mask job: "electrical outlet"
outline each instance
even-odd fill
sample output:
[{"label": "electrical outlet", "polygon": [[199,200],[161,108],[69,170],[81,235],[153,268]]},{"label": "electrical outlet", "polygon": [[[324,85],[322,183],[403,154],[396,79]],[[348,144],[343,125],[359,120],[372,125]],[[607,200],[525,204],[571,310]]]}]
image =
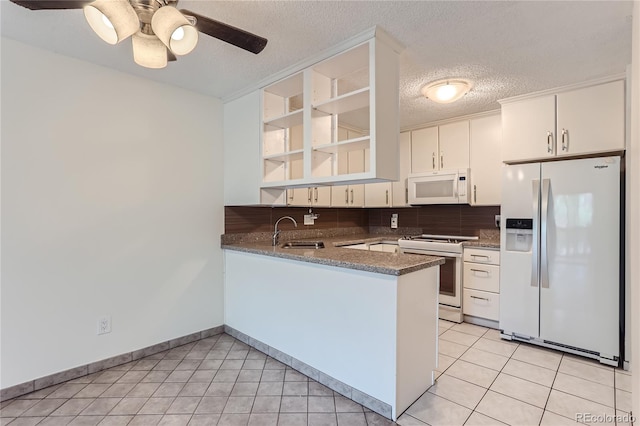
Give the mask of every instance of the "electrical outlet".
[{"label": "electrical outlet", "polygon": [[390,225],[392,229],[397,229],[398,227],[398,215],[397,213],[391,215],[391,225]]},{"label": "electrical outlet", "polygon": [[308,214],[304,215],[304,225],[314,225],[315,221],[315,217],[316,218],[314,214]]},{"label": "electrical outlet", "polygon": [[99,318],[97,324],[97,333],[98,335],[110,333],[112,328],[111,327],[111,316],[107,315]]}]

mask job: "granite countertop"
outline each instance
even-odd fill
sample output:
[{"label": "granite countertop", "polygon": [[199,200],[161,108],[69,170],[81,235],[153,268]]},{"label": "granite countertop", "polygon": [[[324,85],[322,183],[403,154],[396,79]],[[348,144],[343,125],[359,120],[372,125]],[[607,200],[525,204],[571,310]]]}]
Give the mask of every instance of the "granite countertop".
[{"label": "granite countertop", "polygon": [[491,238],[491,239],[480,238],[479,240],[467,241],[463,243],[463,247],[487,248],[492,249],[500,249],[500,239],[495,239]]},{"label": "granite countertop", "polygon": [[441,257],[422,255],[390,253],[346,248],[340,246],[365,243],[389,241],[397,241],[398,235],[363,234],[330,236],[311,238],[296,238],[295,241],[324,241],[325,248],[321,249],[281,248],[282,244],[293,239],[282,237],[277,247],[272,246],[270,241],[252,241],[226,242],[223,236],[222,248],[225,249],[289,259],[307,262],[397,276],[406,274],[423,269],[444,264],[444,259]]}]

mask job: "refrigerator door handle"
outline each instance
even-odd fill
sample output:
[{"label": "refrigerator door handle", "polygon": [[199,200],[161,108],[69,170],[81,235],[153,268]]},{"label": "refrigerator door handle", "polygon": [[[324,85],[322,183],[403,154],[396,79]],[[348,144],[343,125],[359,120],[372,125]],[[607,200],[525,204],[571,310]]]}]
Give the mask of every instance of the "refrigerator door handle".
[{"label": "refrigerator door handle", "polygon": [[532,216],[533,220],[532,226],[533,230],[532,254],[531,287],[538,287],[539,278],[538,271],[539,273],[538,264],[538,248],[539,240],[537,237],[538,234],[539,220],[540,184],[540,180],[532,180],[533,208]]},{"label": "refrigerator door handle", "polygon": [[550,179],[543,179],[542,184],[541,216],[541,230],[540,234],[541,248],[540,258],[541,278],[541,288],[549,288],[548,264],[547,241],[548,212],[548,208],[550,191]]}]

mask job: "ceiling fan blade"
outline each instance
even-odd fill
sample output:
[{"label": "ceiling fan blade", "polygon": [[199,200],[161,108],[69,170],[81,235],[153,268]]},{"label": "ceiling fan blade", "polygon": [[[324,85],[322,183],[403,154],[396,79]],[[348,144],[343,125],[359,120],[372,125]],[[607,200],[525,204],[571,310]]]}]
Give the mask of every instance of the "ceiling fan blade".
[{"label": "ceiling fan blade", "polygon": [[190,15],[196,19],[195,27],[201,32],[210,36],[221,40],[248,51],[257,54],[261,52],[266,45],[268,40],[264,38],[224,23],[211,19],[185,9],[180,11],[186,15]]},{"label": "ceiling fan blade", "polygon": [[82,9],[86,5],[92,2],[94,0],[9,0],[18,5],[26,8],[32,10],[64,9]]}]

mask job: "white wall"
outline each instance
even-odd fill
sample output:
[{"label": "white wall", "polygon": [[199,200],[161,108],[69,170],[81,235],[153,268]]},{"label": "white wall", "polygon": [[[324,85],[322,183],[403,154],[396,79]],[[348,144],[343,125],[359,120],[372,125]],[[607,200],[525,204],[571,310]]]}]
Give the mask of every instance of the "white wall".
[{"label": "white wall", "polygon": [[[223,231],[222,103],[217,99],[146,80],[2,38],[1,215],[1,388],[223,324],[223,266],[218,237]],[[96,336],[98,316],[111,314],[113,332]]]}]

